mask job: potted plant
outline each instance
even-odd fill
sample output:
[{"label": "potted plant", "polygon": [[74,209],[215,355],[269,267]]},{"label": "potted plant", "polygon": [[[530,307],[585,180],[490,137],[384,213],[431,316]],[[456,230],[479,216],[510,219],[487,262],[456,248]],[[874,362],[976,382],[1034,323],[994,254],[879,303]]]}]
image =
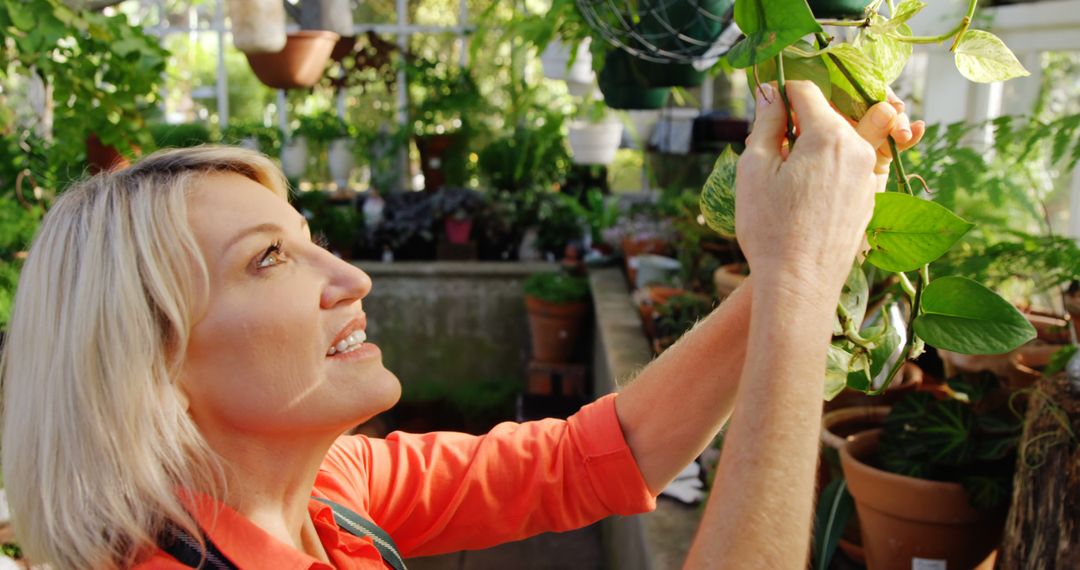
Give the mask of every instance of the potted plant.
[{"label": "potted plant", "polygon": [[691,292],[683,292],[671,296],[662,303],[654,305],[656,338],[652,339],[654,352],[658,354],[673,344],[687,331],[711,312],[715,305],[713,299],[705,295]]},{"label": "potted plant", "polygon": [[464,244],[469,242],[474,217],[484,204],[483,196],[478,192],[468,188],[452,186],[444,186],[432,195],[431,202],[435,218],[442,221],[447,241],[454,244]]},{"label": "potted plant", "polygon": [[608,114],[606,105],[602,99],[587,98],[580,107],[576,119],[570,123],[568,139],[574,164],[590,164],[607,165],[612,163],[621,140],[622,124]]},{"label": "potted plant", "polygon": [[286,46],[286,15],[283,3],[272,0],[227,0],[227,6],[234,46],[243,53],[278,53]]},{"label": "potted plant", "polygon": [[589,287],[587,279],[558,272],[545,272],[531,275],[524,283],[525,298],[530,327],[533,359],[547,363],[565,363],[573,361],[577,356],[583,323],[589,308]]},{"label": "potted plant", "polygon": [[206,124],[199,122],[174,124],[156,123],[150,126],[151,135],[157,148],[178,148],[202,145],[212,141],[211,131]]},{"label": "potted plant", "polygon": [[385,205],[383,211],[383,219],[375,230],[375,239],[378,246],[391,253],[394,260],[425,260],[434,259],[435,255],[434,211],[432,207],[431,196],[423,192],[401,191],[384,194]]},{"label": "potted plant", "polygon": [[652,110],[665,108],[670,93],[670,88],[651,85],[643,72],[637,66],[636,60],[633,56],[621,49],[609,49],[604,56],[604,64],[598,76],[598,85],[607,106],[613,109],[635,109]]},{"label": "potted plant", "polygon": [[841,460],[846,481],[856,505],[863,531],[862,536],[868,565],[874,569],[908,568],[919,559],[959,568],[973,568],[992,552],[1000,538],[1009,499],[1022,420],[1008,408],[1009,397],[1003,397],[993,376],[969,382],[954,380],[948,383],[956,397],[938,400],[926,392],[912,392],[897,401],[885,420],[883,429],[856,434],[841,451]]},{"label": "potted plant", "polygon": [[333,111],[322,111],[312,115],[301,117],[294,132],[295,137],[304,141],[301,147],[305,155],[305,160],[310,160],[310,155],[314,152],[315,157],[321,166],[325,153],[331,177],[339,187],[347,187],[353,164],[351,148],[351,128]]}]

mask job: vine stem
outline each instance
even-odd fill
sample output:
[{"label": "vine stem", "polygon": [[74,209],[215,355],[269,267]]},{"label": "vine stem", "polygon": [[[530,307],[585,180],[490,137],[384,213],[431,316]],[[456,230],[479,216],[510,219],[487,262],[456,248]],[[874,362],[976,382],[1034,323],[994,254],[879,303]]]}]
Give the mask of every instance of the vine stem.
[{"label": "vine stem", "polygon": [[940,43],[951,38],[954,40],[949,52],[954,51],[959,40],[969,27],[974,16],[978,0],[969,0],[967,13],[957,26],[945,33],[935,36],[894,36],[898,41],[915,44],[929,44]]},{"label": "vine stem", "polygon": [[794,118],[792,113],[791,106],[786,91],[783,61],[783,57],[782,52],[776,56],[777,68],[777,83],[781,98],[784,104],[787,118],[786,136],[789,146],[789,151],[793,149],[796,139],[794,128]]},{"label": "vine stem", "polygon": [[[896,375],[908,359],[915,343],[916,337],[914,329],[914,324],[921,311],[921,301],[924,288],[930,283],[929,265],[924,265],[920,270],[918,283],[916,284],[907,326],[905,345],[897,360],[891,368],[882,385],[879,389],[869,392],[870,395],[878,395],[884,392],[891,384]],[[841,73],[846,78],[863,100],[867,106],[871,106],[879,102],[869,94],[841,60],[831,53],[826,54]],[[913,195],[899,150],[893,137],[889,135],[888,140],[893,161],[896,166],[899,178],[899,185],[902,191],[909,195]],[[814,35],[822,49],[829,44],[829,38],[823,33],[819,32]],[[968,11],[973,13],[976,0],[972,0]],[[901,273],[901,283],[907,277]],[[966,24],[962,23],[961,28]]]}]

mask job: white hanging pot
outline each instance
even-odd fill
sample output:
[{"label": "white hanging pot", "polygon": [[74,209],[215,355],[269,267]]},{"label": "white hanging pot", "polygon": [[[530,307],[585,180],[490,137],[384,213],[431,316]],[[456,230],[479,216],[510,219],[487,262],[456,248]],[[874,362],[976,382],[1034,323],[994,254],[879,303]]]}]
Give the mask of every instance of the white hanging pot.
[{"label": "white hanging pot", "polygon": [[246,137],[241,139],[236,143],[238,147],[246,149],[258,151],[259,150],[258,139],[255,137]]},{"label": "white hanging pot", "polygon": [[330,142],[328,153],[329,168],[331,177],[340,189],[348,187],[349,178],[353,169],[354,163],[351,147],[351,139],[345,138],[338,138]]},{"label": "white hanging pot", "polygon": [[541,61],[545,76],[550,79],[563,80],[570,84],[583,84],[589,87],[596,78],[592,68],[592,56],[589,48],[592,38],[586,38],[577,48],[577,56],[573,64],[569,65],[571,54],[571,48],[556,39],[551,41],[541,55]]},{"label": "white hanging pot", "polygon": [[628,132],[630,143],[630,148],[639,149],[644,149],[647,145],[660,116],[659,110],[629,110],[625,111],[628,122]]},{"label": "white hanging pot", "polygon": [[607,165],[613,162],[615,155],[620,143],[623,127],[621,123],[611,120],[599,123],[591,123],[580,121],[573,121],[569,128],[569,141],[573,163],[578,164],[590,164]]},{"label": "white hanging pot", "polygon": [[231,22],[231,31],[235,48],[246,53],[279,53],[286,45],[286,18],[284,4],[281,0],[227,0],[228,12]]},{"label": "white hanging pot", "polygon": [[307,167],[308,155],[307,140],[303,137],[294,137],[291,141],[282,145],[281,157],[282,169],[287,178],[300,178],[305,172]]}]

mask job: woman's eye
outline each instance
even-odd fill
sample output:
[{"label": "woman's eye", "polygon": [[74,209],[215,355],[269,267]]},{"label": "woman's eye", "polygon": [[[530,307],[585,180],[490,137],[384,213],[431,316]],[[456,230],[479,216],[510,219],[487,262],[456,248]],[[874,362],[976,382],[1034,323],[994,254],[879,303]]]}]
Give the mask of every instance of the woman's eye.
[{"label": "woman's eye", "polygon": [[277,265],[285,259],[281,247],[281,241],[274,243],[264,251],[256,261],[256,268],[263,269]]}]

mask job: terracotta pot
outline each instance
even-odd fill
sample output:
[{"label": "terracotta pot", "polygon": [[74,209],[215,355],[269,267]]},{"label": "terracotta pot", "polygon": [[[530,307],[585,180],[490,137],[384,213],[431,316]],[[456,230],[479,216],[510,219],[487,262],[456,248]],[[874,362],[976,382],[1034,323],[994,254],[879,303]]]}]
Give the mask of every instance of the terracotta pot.
[{"label": "terracotta pot", "polygon": [[273,53],[245,53],[253,72],[263,83],[270,87],[283,89],[311,87],[321,78],[332,51],[340,36],[336,33],[323,30],[301,30],[289,33],[285,46],[281,51]]},{"label": "terracotta pot", "polygon": [[1032,341],[1008,353],[996,355],[967,355],[939,349],[938,352],[945,366],[946,377],[954,376],[958,372],[990,372],[1002,379],[1007,386],[1014,389],[1023,389],[1031,386],[1042,374],[1037,370],[1044,367],[1050,362],[1051,357],[1064,346]]},{"label": "terracotta pot", "polygon": [[686,289],[661,285],[650,285],[647,288],[649,298],[653,305],[661,305],[665,303],[672,297],[682,294],[689,293]]},{"label": "terracotta pot", "polygon": [[746,267],[746,263],[734,263],[721,266],[714,273],[713,277],[717,295],[721,300],[731,294],[747,277],[745,273]]},{"label": "terracotta pot", "polygon": [[589,306],[588,302],[579,302],[560,304],[548,302],[526,294],[526,304],[529,318],[533,355],[535,360],[547,363],[561,363],[570,362],[576,355],[582,327]]},{"label": "terracotta pot", "polygon": [[86,155],[89,171],[93,174],[125,168],[130,166],[130,161],[124,156],[113,146],[104,145],[97,136],[96,134],[90,134],[86,140]]},{"label": "terracotta pot", "polygon": [[870,466],[877,452],[881,429],[856,434],[841,450],[841,461],[849,489],[854,499],[862,528],[862,537],[868,568],[872,570],[909,570],[914,567],[956,568],[961,569],[974,568],[990,556],[1000,540],[1006,512],[1002,510],[989,513],[976,510],[971,506],[968,494],[960,484],[917,479],[887,472]]},{"label": "terracotta pot", "polygon": [[444,227],[448,241],[454,244],[464,244],[468,243],[473,221],[471,218],[461,219],[456,219],[452,217],[447,217],[444,221]]}]

